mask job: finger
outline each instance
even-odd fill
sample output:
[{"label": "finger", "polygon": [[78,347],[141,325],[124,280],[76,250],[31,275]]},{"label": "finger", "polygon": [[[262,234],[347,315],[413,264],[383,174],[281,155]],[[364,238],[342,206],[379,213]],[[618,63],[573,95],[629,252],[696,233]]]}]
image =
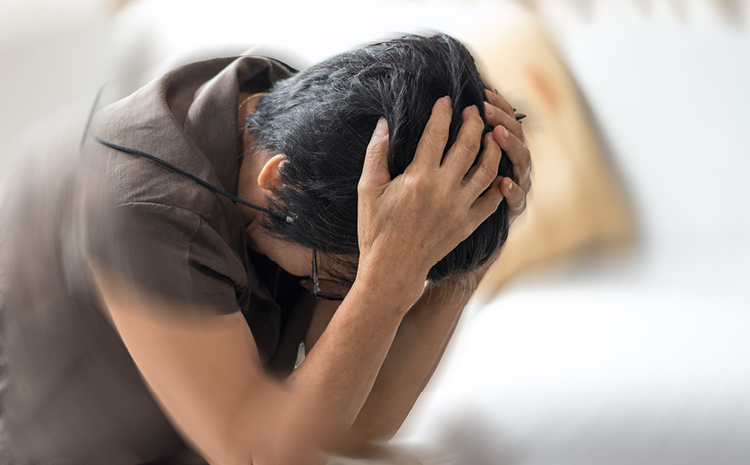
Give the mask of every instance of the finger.
[{"label": "finger", "polygon": [[463,110],[462,115],[463,121],[456,140],[447,153],[442,165],[450,171],[457,174],[459,180],[463,179],[465,175],[475,161],[481,147],[481,140],[485,125],[476,106],[472,105]]},{"label": "finger", "polygon": [[388,124],[384,117],[380,117],[367,148],[361,177],[359,183],[359,189],[366,189],[373,186],[381,186],[388,183],[391,179],[387,160],[389,141],[389,135]]},{"label": "finger", "polygon": [[466,193],[472,201],[481,195],[492,183],[497,177],[498,170],[502,152],[499,146],[495,141],[492,133],[487,133],[484,137],[484,148],[476,165],[471,168],[464,181],[466,188]]},{"label": "finger", "polygon": [[470,221],[474,228],[475,228],[489,217],[493,213],[495,212],[504,198],[501,188],[501,181],[508,178],[495,177],[495,179],[485,193],[475,200],[469,210]]},{"label": "finger", "polygon": [[508,215],[511,220],[520,215],[526,209],[526,193],[508,177],[503,177],[500,183],[500,190],[507,202],[508,208]]},{"label": "finger", "polygon": [[452,103],[450,97],[446,96],[437,100],[433,107],[431,115],[420,138],[414,158],[410,166],[420,167],[421,166],[429,166],[436,169],[440,164],[448,140],[450,125],[452,118]]},{"label": "finger", "polygon": [[484,90],[487,96],[490,103],[504,112],[509,115],[514,115],[514,109],[503,96],[497,93],[493,92],[489,90]]},{"label": "finger", "polygon": [[502,126],[496,126],[493,130],[494,139],[506,153],[513,165],[513,177],[515,182],[526,192],[530,191],[531,183],[530,179],[531,165],[531,158],[530,153],[526,146],[514,135]]},{"label": "finger", "polygon": [[505,127],[521,141],[525,143],[525,136],[523,132],[523,126],[512,116],[500,110],[496,107],[488,102],[484,102],[485,112],[485,118],[488,125],[493,128],[499,125]]}]

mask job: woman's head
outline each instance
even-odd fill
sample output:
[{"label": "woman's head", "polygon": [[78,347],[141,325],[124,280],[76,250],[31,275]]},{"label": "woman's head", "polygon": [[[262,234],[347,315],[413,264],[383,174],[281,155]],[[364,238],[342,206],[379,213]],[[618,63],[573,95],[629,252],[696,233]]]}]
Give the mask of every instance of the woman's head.
[{"label": "woman's head", "polygon": [[[280,183],[269,203],[271,209],[294,216],[295,220],[291,223],[266,214],[264,225],[271,234],[289,242],[320,251],[335,258],[332,273],[350,279],[356,270],[358,252],[357,225],[357,189],[367,146],[378,118],[383,115],[389,123],[389,167],[392,178],[402,173],[411,161],[435,100],[446,95],[452,97],[454,113],[447,148],[455,141],[461,122],[461,110],[475,104],[483,115],[486,88],[467,49],[455,39],[442,34],[430,37],[408,36],[338,55],[275,84],[268,95],[264,96],[248,119],[248,129],[256,136],[256,148],[286,156],[286,162],[279,166]],[[508,221],[506,204],[502,203],[499,209],[468,238],[430,269],[428,278],[436,282],[456,273],[468,272],[485,262],[507,237]],[[503,155],[498,175],[509,176],[512,169],[508,158]]]}]

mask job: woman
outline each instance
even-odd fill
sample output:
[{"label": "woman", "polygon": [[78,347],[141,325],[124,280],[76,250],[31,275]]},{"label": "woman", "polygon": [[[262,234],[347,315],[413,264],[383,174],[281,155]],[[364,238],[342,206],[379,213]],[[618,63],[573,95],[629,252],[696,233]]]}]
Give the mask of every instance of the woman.
[{"label": "woman", "polygon": [[485,88],[468,51],[457,40],[439,34],[428,38],[411,36],[345,53],[297,74],[282,64],[265,58],[216,59],[179,68],[99,112],[81,149],[35,160],[9,201],[3,282],[9,383],[2,400],[11,451],[18,462],[124,463],[190,463],[204,459],[210,463],[326,463],[328,452],[354,453],[395,433],[431,376],[469,296],[504,242],[509,222],[524,210],[531,161],[511,105]]}]

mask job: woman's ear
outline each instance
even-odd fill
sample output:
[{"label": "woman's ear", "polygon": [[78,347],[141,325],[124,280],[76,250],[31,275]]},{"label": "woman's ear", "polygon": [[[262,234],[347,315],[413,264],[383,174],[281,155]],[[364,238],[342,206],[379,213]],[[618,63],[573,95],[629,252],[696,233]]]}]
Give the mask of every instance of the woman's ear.
[{"label": "woman's ear", "polygon": [[270,191],[274,191],[282,184],[279,170],[282,164],[287,162],[287,157],[282,154],[278,154],[267,160],[259,173],[257,182],[260,188]]}]

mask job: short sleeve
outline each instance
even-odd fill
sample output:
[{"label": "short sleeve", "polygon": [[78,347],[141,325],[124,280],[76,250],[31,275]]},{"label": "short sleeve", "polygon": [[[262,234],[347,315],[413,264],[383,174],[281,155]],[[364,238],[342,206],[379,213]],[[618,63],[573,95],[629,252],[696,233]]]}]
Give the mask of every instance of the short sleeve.
[{"label": "short sleeve", "polygon": [[216,231],[196,213],[180,208],[161,204],[140,202],[121,205],[115,208],[108,233],[93,240],[90,252],[97,260],[129,280],[138,287],[162,297],[182,302],[203,304],[221,314],[239,311],[238,296],[247,286],[247,274],[241,258]]}]

